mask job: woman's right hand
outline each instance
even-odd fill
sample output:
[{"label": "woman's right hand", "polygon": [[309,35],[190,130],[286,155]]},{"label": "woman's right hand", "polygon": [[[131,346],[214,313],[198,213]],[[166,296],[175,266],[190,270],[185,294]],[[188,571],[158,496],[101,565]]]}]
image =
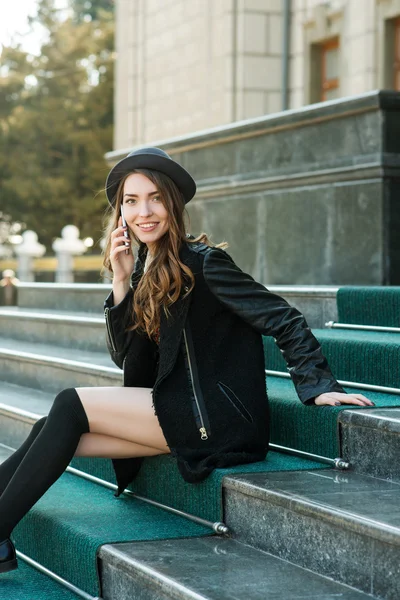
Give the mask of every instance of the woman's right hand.
[{"label": "woman's right hand", "polygon": [[[110,260],[113,272],[113,282],[120,282],[129,281],[134,268],[135,259],[132,252],[130,238],[129,240],[123,235],[124,229],[122,225],[122,218],[119,216],[118,226],[111,234],[111,239]],[[129,242],[129,246],[125,246],[125,242]],[[124,254],[126,249],[128,249],[128,254]]]}]

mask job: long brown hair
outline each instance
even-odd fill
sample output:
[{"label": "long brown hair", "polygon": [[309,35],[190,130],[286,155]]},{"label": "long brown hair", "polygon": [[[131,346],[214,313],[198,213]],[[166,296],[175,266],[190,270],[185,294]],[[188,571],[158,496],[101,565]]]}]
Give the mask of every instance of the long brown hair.
[{"label": "long brown hair", "polygon": [[[160,195],[161,200],[168,213],[169,228],[165,234],[155,242],[155,250],[153,258],[146,272],[140,280],[135,292],[131,312],[131,325],[128,330],[139,330],[147,333],[149,337],[155,337],[160,323],[161,306],[167,316],[170,314],[167,308],[179,299],[183,284],[187,284],[189,288],[184,297],[188,295],[194,287],[195,279],[191,269],[182,262],[178,256],[182,242],[191,243],[201,242],[209,246],[223,248],[229,247],[227,243],[214,244],[204,232],[192,240],[187,238],[184,216],[188,215],[183,196],[174,182],[166,175],[160,172],[147,169],[135,169],[122,178],[116,194],[115,208],[110,206],[106,213],[107,220],[104,232],[105,238],[103,267],[112,273],[112,268],[110,259],[111,241],[111,233],[117,228],[120,215],[120,207],[123,200],[124,185],[127,177],[133,173],[139,173],[147,177],[156,187]],[[134,232],[130,230],[132,252],[140,246],[141,242]],[[100,272],[104,275],[104,269]]]}]

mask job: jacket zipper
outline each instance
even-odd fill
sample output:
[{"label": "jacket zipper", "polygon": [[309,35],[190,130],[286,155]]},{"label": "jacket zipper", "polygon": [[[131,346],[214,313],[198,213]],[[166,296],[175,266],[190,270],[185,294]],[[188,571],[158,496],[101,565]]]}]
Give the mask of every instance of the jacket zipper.
[{"label": "jacket zipper", "polygon": [[110,308],[106,306],[105,311],[105,317],[106,325],[108,333],[112,348],[114,352],[117,352],[117,350],[113,336],[112,331],[111,325],[109,321],[109,314]]},{"label": "jacket zipper", "polygon": [[[188,338],[186,330],[186,327],[183,328],[184,341],[186,350],[187,358],[190,374],[192,386],[193,391],[197,409],[197,412],[201,426],[199,430],[201,436],[201,440],[207,440],[210,432],[209,425],[207,430],[205,419],[200,406],[200,402],[199,395],[196,388],[193,372],[194,367],[195,368],[189,349]],[[201,403],[203,400],[201,396]]]}]

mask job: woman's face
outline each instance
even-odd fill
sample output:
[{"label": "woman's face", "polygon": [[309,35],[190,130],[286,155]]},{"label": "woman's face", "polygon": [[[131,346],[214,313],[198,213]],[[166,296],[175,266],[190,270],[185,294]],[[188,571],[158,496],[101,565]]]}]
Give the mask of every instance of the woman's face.
[{"label": "woman's face", "polygon": [[135,234],[138,239],[148,245],[150,251],[153,244],[165,234],[169,227],[167,211],[163,204],[159,193],[155,185],[145,175],[138,173],[133,173],[127,177],[124,185],[123,196],[123,210],[127,225]]}]

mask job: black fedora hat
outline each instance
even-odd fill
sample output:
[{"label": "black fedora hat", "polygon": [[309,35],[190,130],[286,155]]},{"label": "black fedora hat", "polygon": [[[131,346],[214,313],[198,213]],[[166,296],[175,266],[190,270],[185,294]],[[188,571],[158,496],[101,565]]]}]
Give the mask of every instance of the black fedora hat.
[{"label": "black fedora hat", "polygon": [[148,147],[132,151],[123,159],[118,162],[110,171],[107,177],[106,184],[106,192],[109,203],[113,206],[115,205],[116,195],[121,179],[130,172],[138,168],[144,168],[158,171],[163,173],[170,177],[181,191],[186,204],[192,199],[196,191],[196,183],[189,173],[179,164],[170,157],[166,152],[159,148],[155,147]]}]

